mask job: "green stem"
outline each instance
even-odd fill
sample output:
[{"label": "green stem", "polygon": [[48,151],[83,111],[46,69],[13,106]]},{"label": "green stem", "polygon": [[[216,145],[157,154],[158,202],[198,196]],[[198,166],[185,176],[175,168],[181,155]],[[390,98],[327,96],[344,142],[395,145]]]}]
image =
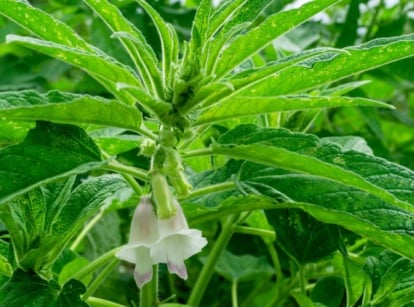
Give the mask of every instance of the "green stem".
[{"label": "green stem", "polygon": [[127,306],[116,303],[99,298],[93,297],[89,297],[87,300],[87,301],[91,307],[127,307]]},{"label": "green stem", "polygon": [[300,290],[302,295],[306,295],[306,285],[305,270],[303,266],[299,266],[298,275],[299,273],[299,278]]},{"label": "green stem", "polygon": [[194,135],[180,143],[177,147],[179,150],[184,149],[188,147],[195,141],[200,138],[200,134],[201,136],[205,131],[211,127],[210,123],[199,127],[194,131]]},{"label": "green stem", "polygon": [[99,274],[88,287],[88,288],[84,295],[82,296],[83,300],[85,300],[91,296],[96,290],[104,281],[117,265],[119,261],[117,260],[119,259],[113,259]]},{"label": "green stem", "polygon": [[111,161],[106,165],[104,167],[105,169],[117,172],[122,174],[126,174],[142,180],[144,181],[148,181],[148,175],[147,171],[133,167],[121,164],[121,163],[113,161]]},{"label": "green stem", "polygon": [[153,307],[158,305],[158,266],[154,264],[153,269],[153,277],[151,281],[149,283],[145,284],[141,290],[140,297],[140,307]]},{"label": "green stem", "polygon": [[70,247],[70,250],[74,251],[82,241],[84,238],[97,222],[102,218],[104,214],[104,210],[100,210],[98,214],[93,217],[86,225],[82,230]]},{"label": "green stem", "polygon": [[217,192],[232,190],[236,188],[236,184],[233,182],[224,182],[222,183],[216,184],[204,187],[194,190],[188,195],[182,198],[179,199],[181,200],[185,200],[202,196]]},{"label": "green stem", "polygon": [[181,155],[183,159],[187,158],[191,158],[201,156],[210,155],[214,152],[213,151],[211,148],[201,148],[203,149],[199,149],[186,152],[181,153]]},{"label": "green stem", "polygon": [[238,307],[238,303],[237,290],[238,283],[237,281],[233,281],[232,284],[231,290],[232,296],[232,307]]},{"label": "green stem", "polygon": [[131,187],[135,192],[138,195],[143,195],[144,193],[141,187],[131,175],[126,174],[122,174],[123,178],[128,182]]},{"label": "green stem", "polygon": [[202,269],[194,287],[187,304],[193,307],[198,307],[205,291],[214,272],[215,266],[226,245],[230,239],[234,231],[234,224],[238,217],[238,215],[231,215],[226,221],[220,234],[212,249],[210,254],[207,259],[207,261]]},{"label": "green stem", "polygon": [[345,279],[345,285],[347,301],[346,306],[349,307],[353,305],[351,305],[352,295],[353,297],[352,288],[352,283],[350,279],[350,274],[349,270],[348,259],[346,254],[340,253],[342,254],[345,276],[344,281]]},{"label": "green stem", "polygon": [[116,252],[120,250],[120,246],[116,248],[111,250],[107,252],[98,258],[82,269],[73,275],[72,278],[81,281],[96,270],[106,265],[112,261],[116,253]]},{"label": "green stem", "polygon": [[276,278],[275,291],[272,302],[274,303],[280,300],[283,289],[285,285],[285,280],[282,271],[278,254],[274,245],[273,242],[272,242],[268,240],[264,240],[265,243],[271,258],[275,272]]},{"label": "green stem", "polygon": [[243,234],[247,234],[252,235],[259,236],[265,239],[265,238],[273,241],[276,239],[276,235],[274,231],[256,228],[244,226],[236,226],[235,228],[235,232]]}]

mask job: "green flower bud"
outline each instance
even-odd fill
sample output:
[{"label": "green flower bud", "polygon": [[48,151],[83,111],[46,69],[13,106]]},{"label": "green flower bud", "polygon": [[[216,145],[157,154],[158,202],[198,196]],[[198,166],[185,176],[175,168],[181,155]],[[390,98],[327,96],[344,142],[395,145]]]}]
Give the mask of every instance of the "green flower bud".
[{"label": "green flower bud", "polygon": [[176,208],[173,203],[173,198],[169,189],[169,187],[165,176],[157,171],[153,171],[151,179],[152,191],[152,195],[154,200],[157,207],[157,212],[158,218],[163,219],[170,218],[176,214]]}]

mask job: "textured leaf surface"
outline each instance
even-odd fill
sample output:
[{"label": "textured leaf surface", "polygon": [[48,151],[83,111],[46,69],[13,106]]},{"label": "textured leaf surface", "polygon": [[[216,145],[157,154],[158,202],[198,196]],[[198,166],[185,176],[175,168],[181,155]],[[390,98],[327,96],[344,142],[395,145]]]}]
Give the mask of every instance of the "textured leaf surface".
[{"label": "textured leaf surface", "polygon": [[75,126],[59,124],[55,124],[39,121],[34,129],[30,131],[25,139],[22,143],[4,148],[0,150],[0,202],[4,202],[9,198],[24,192],[35,186],[48,182],[60,177],[72,174],[85,172],[102,164],[99,150],[93,142],[81,128]]},{"label": "textured leaf surface", "polygon": [[237,96],[218,105],[213,106],[201,114],[196,123],[201,124],[207,123],[244,116],[251,116],[275,112],[325,108],[356,106],[367,106],[388,107],[388,105],[371,99],[361,98],[318,96],[288,96],[266,97],[243,97]]},{"label": "textured leaf surface", "polygon": [[224,251],[219,260],[215,268],[216,271],[223,276],[228,280],[232,282],[244,281],[253,280],[259,276],[264,277],[262,276],[270,275],[274,274],[274,270],[272,266],[263,258],[259,258],[249,254],[243,255],[235,255],[228,251]]},{"label": "textured leaf surface", "polygon": [[52,281],[50,283],[31,272],[25,272],[19,269],[14,273],[12,277],[0,290],[0,306],[4,307],[9,306],[25,306],[29,307],[46,306],[56,307],[65,306],[87,307],[88,305],[81,300],[80,295],[84,293],[86,289],[84,285],[78,281],[74,280],[71,280],[64,285],[62,290],[59,285]]},{"label": "textured leaf surface", "polygon": [[[93,77],[111,92],[115,97],[119,97],[122,101],[128,104],[134,104],[140,97],[133,97],[126,92],[119,92],[116,87],[116,83],[119,82],[129,84],[139,87],[140,85],[137,78],[133,72],[127,67],[118,62],[114,59],[104,55],[91,52],[47,41],[29,37],[14,35],[8,35],[6,39],[8,43],[12,42],[45,54],[78,67],[84,70]],[[148,97],[141,98],[144,100]]]},{"label": "textured leaf surface", "polygon": [[390,248],[403,255],[414,258],[414,192],[414,173],[406,168],[378,158],[355,151],[342,151],[340,147],[330,143],[322,142],[314,136],[275,129],[261,129],[251,125],[237,127],[222,137],[218,142],[229,144],[224,147],[217,146],[217,152],[232,157],[253,161],[260,164],[247,163],[241,170],[240,179],[254,190],[273,197],[281,194],[293,201],[291,208],[300,208],[322,222],[337,224]]},{"label": "textured leaf surface", "polygon": [[123,128],[133,130],[139,128],[141,121],[141,115],[136,107],[126,105],[114,100],[110,100],[99,97],[58,92],[59,91],[52,91],[44,94],[29,90],[28,91],[10,92],[4,92],[0,93],[0,116],[8,119],[23,120],[45,120],[63,123],[90,124],[104,125]]},{"label": "textured leaf surface", "polygon": [[374,40],[364,44],[343,49],[344,53],[332,52],[330,57],[329,54],[316,55],[315,57],[307,59],[281,71],[275,73],[269,68],[270,74],[266,75],[266,70],[260,71],[260,76],[254,80],[250,77],[246,77],[246,80],[238,79],[234,81],[234,85],[237,90],[233,92],[233,95],[237,94],[247,96],[263,96],[286,95],[301,92],[329,83],[402,59],[413,56],[414,52],[414,34],[403,36],[379,39]]},{"label": "textured leaf surface", "polygon": [[54,18],[50,15],[30,5],[29,1],[13,0],[9,0],[5,1],[0,1],[0,14],[2,14],[41,38],[75,48],[92,51],[93,47],[90,45],[71,28],[67,25]]},{"label": "textured leaf surface", "polygon": [[159,37],[160,37],[162,53],[162,62],[163,84],[164,88],[167,86],[168,82],[172,76],[171,73],[171,69],[173,65],[176,65],[178,58],[178,52],[179,46],[178,41],[177,34],[172,26],[167,24],[163,19],[161,15],[151,6],[145,1],[141,0],[136,0],[145,10],[148,13],[157,29]]},{"label": "textured leaf surface", "polygon": [[217,68],[217,74],[221,76],[225,74],[236,67],[268,44],[274,39],[295,27],[322,10],[337,2],[336,0],[318,0],[307,4],[298,9],[277,13],[269,17],[258,26],[247,33],[235,39],[223,53],[218,61]]},{"label": "textured leaf surface", "polygon": [[[330,225],[317,221],[313,217],[302,211],[297,209],[282,209],[280,210],[270,210],[266,211],[266,216],[269,222],[273,227],[277,235],[277,243],[279,247],[291,257],[301,264],[312,262],[322,259],[337,250],[339,238],[336,226]],[[257,188],[265,194],[264,189]],[[253,184],[251,187],[256,188]]]},{"label": "textured leaf surface", "polygon": [[151,85],[155,91],[162,93],[160,73],[157,67],[158,62],[155,54],[151,47],[147,43],[142,33],[131,23],[125,18],[116,6],[105,0],[85,0],[84,2],[91,7],[114,33],[122,33],[122,35],[117,36],[128,52],[131,58],[134,62],[139,72],[143,79],[144,83],[148,90],[151,90]]},{"label": "textured leaf surface", "polygon": [[414,291],[414,261],[399,256],[389,251],[383,251],[380,255],[368,257],[365,268],[370,275],[373,283],[373,301],[383,304],[380,306],[403,306],[403,300],[399,301],[399,299],[406,299],[404,303],[412,302]]}]

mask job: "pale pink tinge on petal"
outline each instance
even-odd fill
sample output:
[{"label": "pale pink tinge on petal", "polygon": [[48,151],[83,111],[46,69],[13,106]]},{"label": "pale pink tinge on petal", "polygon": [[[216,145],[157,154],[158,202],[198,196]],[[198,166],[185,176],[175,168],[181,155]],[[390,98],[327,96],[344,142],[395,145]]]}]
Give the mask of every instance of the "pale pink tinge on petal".
[{"label": "pale pink tinge on petal", "polygon": [[142,273],[138,272],[135,268],[134,273],[134,278],[137,285],[140,289],[147,283],[151,281],[153,276],[153,271],[151,266],[151,270],[144,273]]},{"label": "pale pink tinge on petal", "polygon": [[183,263],[178,263],[168,262],[167,264],[169,272],[177,274],[179,277],[185,280],[189,277],[188,276],[185,264]]}]

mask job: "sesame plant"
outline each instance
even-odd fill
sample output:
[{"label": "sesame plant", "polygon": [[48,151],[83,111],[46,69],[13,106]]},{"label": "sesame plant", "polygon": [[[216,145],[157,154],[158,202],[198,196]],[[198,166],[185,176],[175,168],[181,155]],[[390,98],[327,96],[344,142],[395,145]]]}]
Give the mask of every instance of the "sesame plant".
[{"label": "sesame plant", "polygon": [[378,156],[360,136],[318,136],[308,131],[332,109],[392,110],[393,104],[356,94],[369,81],[356,78],[365,72],[414,56],[414,34],[381,37],[348,46],[313,46],[292,52],[283,52],[273,43],[321,12],[332,9],[340,0],[314,0],[298,8],[269,10],[272,0],[229,0],[214,4],[209,0],[201,0],[196,9],[187,37],[163,18],[163,13],[144,0],[136,1],[155,29],[159,37],[150,39],[123,12],[123,1],[82,0],[89,12],[105,24],[109,39],[123,48],[122,59],[106,52],[83,37],[79,28],[69,26],[69,21],[22,0],[1,0],[0,15],[20,26],[6,36],[6,45],[19,51],[46,55],[86,72],[100,93],[75,88],[71,91],[28,89],[0,91],[0,225],[0,306],[414,306],[414,172],[409,168]]}]

